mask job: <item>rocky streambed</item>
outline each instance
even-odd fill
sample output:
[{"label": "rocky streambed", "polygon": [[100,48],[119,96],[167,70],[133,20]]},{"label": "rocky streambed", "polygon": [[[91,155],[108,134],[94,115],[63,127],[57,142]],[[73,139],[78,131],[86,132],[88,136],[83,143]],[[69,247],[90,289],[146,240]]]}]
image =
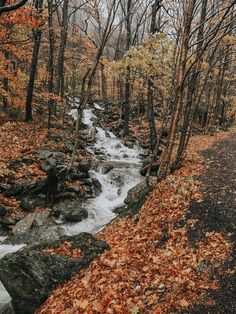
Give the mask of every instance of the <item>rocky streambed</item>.
[{"label": "rocky streambed", "polygon": [[[39,150],[38,154],[42,160],[41,166],[48,174],[46,178],[32,181],[0,186],[1,192],[6,195],[16,197],[27,214],[15,224],[10,234],[0,238],[0,279],[2,283],[0,287],[0,313],[12,313],[11,298],[15,313],[30,313],[42,303],[55,286],[69,279],[73,273],[84,267],[87,267],[94,258],[108,248],[106,243],[96,240],[95,234],[105,226],[120,213],[122,215],[127,211],[132,214],[139,207],[140,195],[144,198],[149,189],[143,181],[140,171],[142,166],[143,150],[133,141],[127,147],[110,131],[103,129],[98,117],[103,110],[102,106],[96,104],[89,108],[85,109],[83,119],[84,128],[81,134],[83,144],[92,156],[91,160],[83,160],[69,168],[63,164],[65,156],[60,152],[55,152],[48,150]],[[83,256],[73,261],[69,258],[45,253],[41,249],[46,247],[57,248],[63,243],[69,241],[71,246],[78,247],[81,251]],[[15,222],[5,220],[2,214],[1,225],[2,229]],[[75,120],[78,112],[74,108],[70,113]],[[49,208],[41,211],[36,208]],[[132,202],[135,206],[129,206]]]}]

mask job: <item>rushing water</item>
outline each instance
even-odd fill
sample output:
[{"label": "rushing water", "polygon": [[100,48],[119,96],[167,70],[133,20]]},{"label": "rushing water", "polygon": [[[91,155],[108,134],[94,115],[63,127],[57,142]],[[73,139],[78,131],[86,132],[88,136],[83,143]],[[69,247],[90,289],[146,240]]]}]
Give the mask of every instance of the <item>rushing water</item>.
[{"label": "rushing water", "polygon": [[[84,232],[96,233],[112,220],[117,215],[112,211],[116,208],[122,205],[127,195],[128,191],[141,181],[139,170],[141,166],[141,158],[139,154],[143,152],[137,145],[133,148],[128,148],[111,132],[105,130],[98,126],[94,126],[97,116],[93,113],[93,109],[84,109],[83,123],[88,127],[88,134],[93,133],[95,127],[96,129],[95,143],[90,147],[88,151],[98,155],[97,159],[102,160],[95,169],[90,172],[91,176],[99,180],[102,186],[102,193],[97,197],[87,201],[84,205],[90,216],[82,222],[66,226],[66,233],[72,235]],[[107,173],[106,170],[108,164],[114,168]],[[98,110],[102,110],[104,109],[95,103],[94,107]],[[76,120],[76,110],[73,110],[71,113]]]}]

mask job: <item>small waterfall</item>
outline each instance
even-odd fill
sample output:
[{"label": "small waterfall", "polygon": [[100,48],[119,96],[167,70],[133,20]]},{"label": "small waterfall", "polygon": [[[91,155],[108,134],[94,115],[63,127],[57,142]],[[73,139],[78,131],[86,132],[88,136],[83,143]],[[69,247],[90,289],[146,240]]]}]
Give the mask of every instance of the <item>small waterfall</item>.
[{"label": "small waterfall", "polygon": [[[139,172],[141,165],[141,158],[139,154],[143,151],[137,146],[130,148],[126,147],[112,132],[105,130],[101,127],[97,125],[96,130],[95,144],[89,148],[89,152],[93,153],[96,160],[94,169],[90,173],[91,177],[98,179],[102,186],[102,191],[100,195],[94,199],[89,200],[84,204],[84,208],[88,211],[89,217],[81,222],[71,225],[65,226],[67,234],[72,235],[84,232],[96,233],[100,230],[117,215],[112,211],[123,204],[129,190],[139,183],[140,183],[141,179]],[[97,118],[93,111],[95,109],[85,109],[83,115],[83,122],[88,128],[88,134],[94,127],[96,119]],[[104,109],[100,106],[96,104],[93,106],[98,110],[102,110]],[[108,166],[112,168],[107,174],[106,170]],[[71,112],[76,120],[77,113]]]}]

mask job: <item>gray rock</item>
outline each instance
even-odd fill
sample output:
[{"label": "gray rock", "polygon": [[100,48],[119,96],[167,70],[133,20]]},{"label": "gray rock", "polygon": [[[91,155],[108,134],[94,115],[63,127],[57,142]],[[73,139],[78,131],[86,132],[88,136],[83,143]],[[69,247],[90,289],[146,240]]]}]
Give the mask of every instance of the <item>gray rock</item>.
[{"label": "gray rock", "polygon": [[9,197],[13,196],[17,196],[20,194],[27,193],[25,194],[34,193],[38,193],[43,190],[45,189],[45,180],[43,179],[39,180],[37,180],[25,182],[22,182],[11,185],[4,194]]},{"label": "gray rock", "polygon": [[133,148],[134,147],[134,143],[129,141],[127,141],[125,142],[125,146],[127,146],[129,148]]},{"label": "gray rock", "polygon": [[52,158],[49,158],[45,160],[41,163],[40,167],[42,170],[47,172],[48,171],[53,167],[55,167],[57,164],[57,160]]},{"label": "gray rock", "polygon": [[94,188],[94,192],[96,196],[100,195],[100,194],[102,191],[102,186],[98,179],[94,178],[92,178],[93,186]]},{"label": "gray rock", "polygon": [[25,195],[26,194],[22,195],[18,198],[21,200],[20,205],[20,206],[24,211],[31,212],[38,208],[45,208],[47,205],[46,198],[44,194],[33,194]]},{"label": "gray rock", "polygon": [[48,150],[39,149],[38,152],[39,157],[47,159],[48,158],[51,156],[52,156],[53,152],[52,152]]},{"label": "gray rock", "polygon": [[63,163],[64,161],[65,155],[61,152],[51,152],[47,150],[39,150],[38,153],[39,155],[43,160],[40,166],[42,170],[47,171],[49,171],[50,168],[55,167],[58,165]]},{"label": "gray rock", "polygon": [[65,235],[65,231],[64,227],[56,226],[51,222],[50,224],[46,224],[42,226],[34,227],[23,234],[12,236],[9,237],[4,243],[19,244],[23,243],[28,245],[38,243],[42,243],[50,241],[54,241],[58,240],[63,236]]},{"label": "gray rock", "polygon": [[79,222],[88,217],[88,213],[83,207],[80,201],[78,201],[66,200],[66,201],[56,204],[53,207],[53,215],[57,217],[59,217],[63,220],[69,222]]},{"label": "gray rock", "polygon": [[85,209],[81,208],[77,208],[79,209],[69,211],[65,213],[64,218],[66,222],[71,222],[76,223],[81,221],[87,218],[88,217],[88,213]]},{"label": "gray rock", "polygon": [[48,295],[58,284],[70,279],[74,263],[69,258],[46,254],[39,251],[29,251],[25,250],[25,251],[15,253],[5,256],[0,262],[0,278],[12,298],[12,303],[16,314],[32,314],[36,308],[40,306],[46,299]]},{"label": "gray rock", "polygon": [[146,190],[150,189],[149,188],[145,180],[137,185],[129,191],[127,196],[125,200],[124,201],[125,204],[129,205],[131,203],[136,202],[139,197],[140,194]]},{"label": "gray rock", "polygon": [[[49,242],[42,245],[31,246],[15,253],[7,255],[2,259],[0,261],[0,279],[12,298],[12,303],[16,314],[30,314],[34,313],[35,309],[41,306],[51,292],[59,285],[69,280],[73,274],[81,269],[89,266],[90,262],[105,250],[108,249],[108,245],[104,242],[93,237],[92,235],[84,233],[73,237],[63,237],[60,241]],[[53,248],[58,247],[66,241],[72,243],[72,249],[80,248],[82,252],[82,257],[75,261],[70,260],[69,258],[56,255],[48,254],[42,252],[42,248]]]},{"label": "gray rock", "polygon": [[38,213],[31,213],[27,215],[21,220],[13,227],[12,231],[15,236],[19,236],[28,232],[32,227],[37,226],[41,226],[45,224],[50,214],[50,211],[46,211]]},{"label": "gray rock", "polygon": [[86,160],[82,160],[79,165],[78,168],[78,170],[79,172],[88,173],[91,167],[91,161]]}]

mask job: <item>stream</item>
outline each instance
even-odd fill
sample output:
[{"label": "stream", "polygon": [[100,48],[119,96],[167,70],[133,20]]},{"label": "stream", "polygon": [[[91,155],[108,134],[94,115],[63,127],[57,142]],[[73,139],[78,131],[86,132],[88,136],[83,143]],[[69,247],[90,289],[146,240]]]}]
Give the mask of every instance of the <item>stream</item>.
[{"label": "stream", "polygon": [[[90,172],[90,176],[97,179],[101,185],[101,191],[100,195],[94,198],[84,201],[83,207],[87,210],[89,217],[78,223],[72,224],[64,224],[63,226],[67,235],[75,235],[84,232],[95,234],[104,228],[110,221],[116,217],[113,209],[122,206],[129,190],[141,182],[142,178],[139,173],[142,162],[141,154],[143,153],[142,149],[136,145],[132,148],[126,146],[111,132],[103,129],[98,122],[98,118],[93,111],[105,109],[101,106],[95,103],[92,108],[85,109],[83,113],[83,123],[87,126],[86,130],[89,136],[95,135],[95,142],[87,147],[88,152],[92,154],[94,158],[94,164]],[[0,258],[9,253],[15,252],[26,245],[17,245],[1,244],[7,237],[0,237]],[[0,281],[0,312],[4,310],[4,306],[9,309],[11,298],[3,286]],[[76,121],[77,117],[77,109],[72,109],[70,113]]]},{"label": "stream", "polygon": [[[91,177],[96,178],[102,185],[102,193],[97,197],[88,201],[84,204],[84,208],[88,211],[89,217],[81,222],[73,225],[69,225],[65,226],[67,235],[74,235],[83,232],[96,233],[108,224],[117,215],[112,211],[123,204],[129,190],[141,182],[141,176],[139,173],[142,161],[140,155],[143,151],[137,146],[130,148],[123,145],[123,144],[112,132],[105,130],[99,126],[93,126],[97,123],[97,118],[92,109],[85,109],[84,112],[83,122],[88,128],[89,135],[96,132],[95,139],[95,144],[89,147],[88,151],[93,154],[96,164],[90,172]],[[77,109],[71,111],[71,113],[76,120]],[[103,108],[97,104],[94,104],[96,110],[103,110]],[[107,168],[110,167],[111,169],[107,174]]]}]

